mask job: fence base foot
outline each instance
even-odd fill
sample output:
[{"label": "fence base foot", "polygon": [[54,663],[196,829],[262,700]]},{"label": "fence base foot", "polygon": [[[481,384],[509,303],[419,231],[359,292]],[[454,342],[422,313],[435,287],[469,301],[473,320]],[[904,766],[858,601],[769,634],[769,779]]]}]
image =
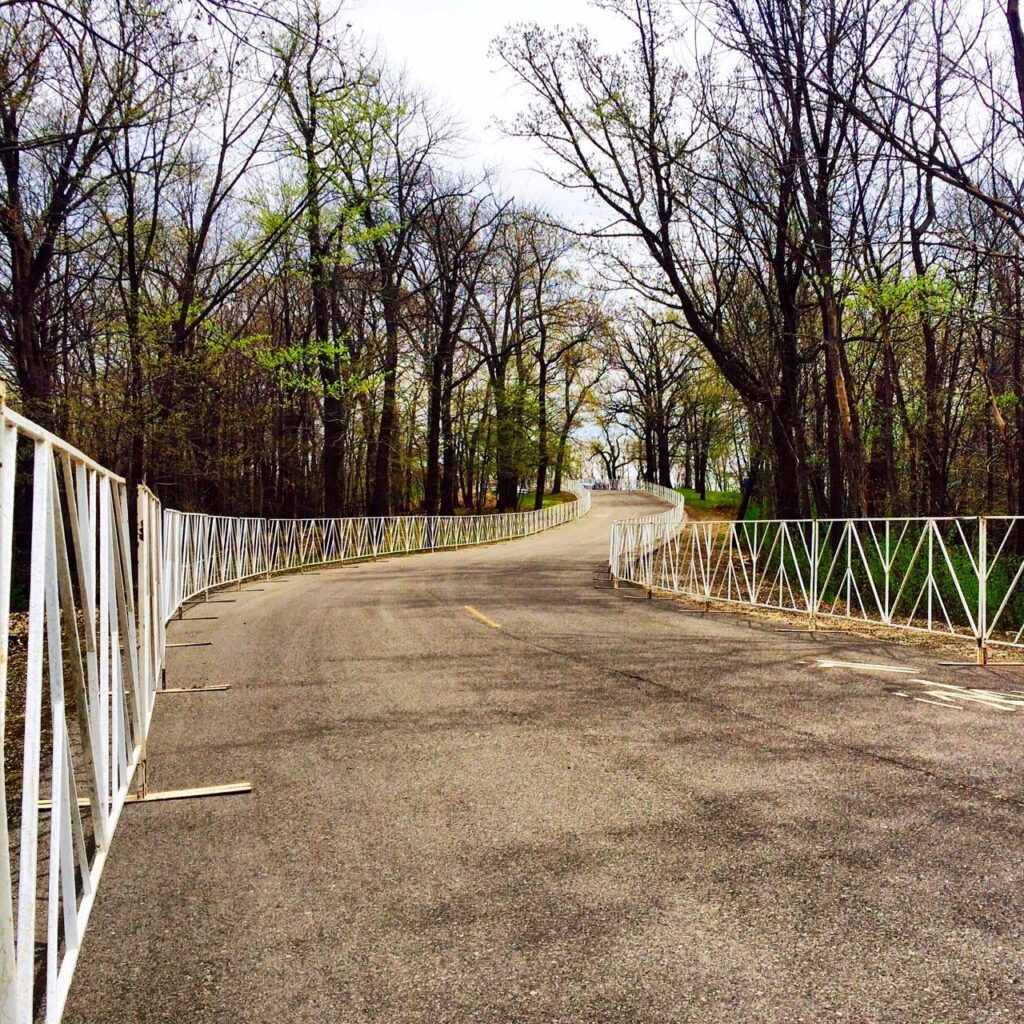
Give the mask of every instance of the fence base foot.
[{"label": "fence base foot", "polygon": [[140,792],[128,794],[125,799],[125,803],[157,802],[242,794],[246,794],[252,792],[252,784],[248,782],[236,782],[223,784],[175,790]]},{"label": "fence base foot", "polygon": [[982,667],[994,669],[1006,667],[1024,666],[1024,661],[1000,661],[995,663],[974,661],[975,662],[962,662],[943,661],[936,663],[940,666],[945,667],[978,668]]},{"label": "fence base foot", "polygon": [[216,684],[214,685],[188,687],[166,688],[157,691],[157,694],[188,693],[213,692],[226,691],[231,688],[230,684]]},{"label": "fence base foot", "polygon": [[[176,790],[158,791],[148,791],[141,789],[125,796],[125,803],[157,802],[245,794],[251,793],[253,785],[249,782],[230,783]],[[39,811],[52,811],[52,802],[48,800],[39,800]],[[90,808],[90,801],[86,798],[79,798],[77,802],[79,808]]]},{"label": "fence base foot", "polygon": [[854,637],[858,635],[849,630],[821,628],[819,627],[812,628],[796,627],[780,628],[775,629],[776,632],[785,633],[798,633],[817,634],[821,633],[838,634],[844,634]]}]

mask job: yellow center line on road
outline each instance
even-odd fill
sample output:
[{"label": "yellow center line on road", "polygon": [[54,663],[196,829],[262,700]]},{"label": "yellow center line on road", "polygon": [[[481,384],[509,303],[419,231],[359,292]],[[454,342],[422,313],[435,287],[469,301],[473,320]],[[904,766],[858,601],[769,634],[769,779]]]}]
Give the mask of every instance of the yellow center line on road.
[{"label": "yellow center line on road", "polygon": [[500,625],[473,607],[465,604],[464,608],[470,615],[483,623],[495,629],[501,629]]}]

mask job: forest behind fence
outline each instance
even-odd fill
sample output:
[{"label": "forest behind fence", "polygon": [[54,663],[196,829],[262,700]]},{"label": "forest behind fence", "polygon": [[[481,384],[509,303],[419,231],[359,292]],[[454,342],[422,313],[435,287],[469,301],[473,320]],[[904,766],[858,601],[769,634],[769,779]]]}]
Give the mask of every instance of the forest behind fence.
[{"label": "forest behind fence", "polygon": [[0,22],[0,366],[15,406],[181,509],[285,516],[515,510],[526,488],[539,508],[570,473],[615,477],[629,467],[661,485],[749,489],[756,507],[779,517],[1020,512],[1024,507],[1024,353],[1020,247],[1024,208],[1021,30],[1018,6],[930,0],[713,0],[697,4],[618,0],[601,8],[618,26],[616,47],[601,46],[589,29],[512,25],[492,44],[493,63],[519,97],[522,113],[503,130],[534,144],[545,175],[590,197],[591,219],[568,224],[459,159],[466,142],[457,118],[359,35],[358,13],[317,4],[138,5],[79,0],[67,7],[15,0]]}]

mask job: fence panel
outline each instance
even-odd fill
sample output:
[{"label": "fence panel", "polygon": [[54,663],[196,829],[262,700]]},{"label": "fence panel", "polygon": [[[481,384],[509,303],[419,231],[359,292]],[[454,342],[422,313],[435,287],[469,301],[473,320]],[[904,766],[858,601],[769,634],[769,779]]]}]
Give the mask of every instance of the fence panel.
[{"label": "fence panel", "polygon": [[463,547],[529,536],[577,518],[590,510],[591,492],[577,481],[566,481],[564,489],[574,494],[577,499],[534,511],[489,515],[443,516],[410,516],[288,520],[228,517],[164,510],[163,517],[162,602],[166,622],[184,603],[214,588],[261,575],[311,566],[407,553]]},{"label": "fence panel", "polygon": [[609,564],[613,578],[639,584],[649,588],[655,585],[655,575],[665,570],[659,567],[658,552],[664,553],[673,543],[677,532],[685,517],[684,497],[676,491],[644,481],[638,484],[636,489],[669,503],[671,507],[665,511],[614,522],[610,541]]},{"label": "fence panel", "polygon": [[[162,656],[163,639],[156,579],[136,588],[125,481],[28,420],[3,407],[0,418],[0,624],[7,656],[0,667],[0,722],[4,741],[2,838],[9,853],[0,870],[0,1018],[24,1024],[33,1021],[38,1001],[48,1023],[60,1018],[111,839],[145,746]],[[27,612],[23,647],[11,645],[11,589],[27,587]],[[156,569],[148,532],[141,536],[144,573]],[[152,506],[140,511],[143,527],[159,520]]]},{"label": "fence panel", "polygon": [[723,602],[804,614],[812,620],[830,617],[876,622],[890,627],[974,638],[982,660],[989,646],[1024,647],[1024,517],[957,517],[881,518],[724,522],[684,522],[669,512],[614,523],[611,565],[615,578],[709,602]]},{"label": "fence panel", "polygon": [[1024,516],[991,516],[979,521],[980,536],[978,565],[979,583],[979,617],[978,627],[988,645],[1014,647],[1024,646]]}]

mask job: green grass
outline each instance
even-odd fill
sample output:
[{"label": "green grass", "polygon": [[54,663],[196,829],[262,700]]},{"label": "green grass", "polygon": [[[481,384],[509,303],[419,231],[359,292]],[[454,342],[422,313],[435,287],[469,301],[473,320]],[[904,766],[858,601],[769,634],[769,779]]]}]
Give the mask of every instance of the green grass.
[{"label": "green grass", "polygon": [[[564,491],[557,494],[553,494],[545,495],[543,502],[543,507],[549,507],[569,501],[574,500],[574,496],[569,493]],[[526,492],[520,496],[519,510],[524,511],[534,510],[535,492]]]},{"label": "green grass", "polygon": [[742,500],[742,494],[738,491],[729,491],[719,492],[708,490],[704,500],[699,499],[699,492],[691,488],[677,487],[676,491],[684,496],[687,510],[699,517],[715,519],[727,519],[732,517]]},{"label": "green grass", "polygon": [[678,486],[677,491],[684,495],[687,504],[704,511],[708,511],[722,507],[737,508],[742,498],[740,491],[727,491],[723,492],[707,491],[705,500],[701,501],[696,490]]},{"label": "green grass", "polygon": [[[688,488],[678,487],[677,491],[684,495],[687,509],[697,518],[718,519],[731,519],[741,504],[742,496],[740,491],[728,491],[720,492],[708,490],[705,499],[701,500],[696,490]],[[746,519],[759,519],[760,511],[756,504],[752,502],[747,507]]]}]

